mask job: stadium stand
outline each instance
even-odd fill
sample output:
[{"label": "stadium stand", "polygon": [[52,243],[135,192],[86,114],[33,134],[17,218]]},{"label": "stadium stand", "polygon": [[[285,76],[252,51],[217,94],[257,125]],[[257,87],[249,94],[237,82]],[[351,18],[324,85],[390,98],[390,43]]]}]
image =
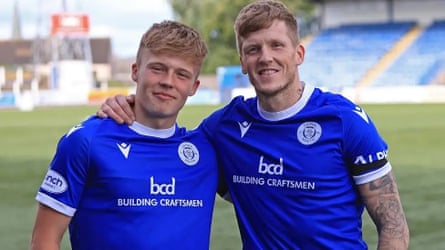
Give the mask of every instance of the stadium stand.
[{"label": "stadium stand", "polygon": [[405,21],[403,22],[379,23],[370,23],[343,25],[324,30],[311,41],[306,47],[306,51],[305,62],[302,64],[300,72],[302,79],[315,85],[324,88],[334,91],[339,91],[345,87],[352,87],[378,62],[381,57],[391,50],[392,46],[412,28],[416,25],[414,21]]},{"label": "stadium stand", "polygon": [[425,29],[423,33],[409,46],[405,52],[398,57],[387,70],[383,72],[380,76],[375,79],[373,86],[416,85],[429,85],[439,73],[440,71],[445,69],[445,20],[440,21],[435,21]]}]

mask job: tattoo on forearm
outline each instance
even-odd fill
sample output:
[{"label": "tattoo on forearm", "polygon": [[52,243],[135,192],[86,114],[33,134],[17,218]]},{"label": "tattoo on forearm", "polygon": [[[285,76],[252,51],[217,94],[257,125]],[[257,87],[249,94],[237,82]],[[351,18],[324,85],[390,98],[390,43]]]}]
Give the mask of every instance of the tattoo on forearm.
[{"label": "tattoo on forearm", "polygon": [[394,187],[394,181],[391,175],[386,175],[381,178],[381,179],[373,181],[369,183],[369,187],[370,191],[380,191],[381,194],[385,194],[396,193],[396,191]]},{"label": "tattoo on forearm", "polygon": [[379,200],[379,203],[374,212],[376,216],[377,222],[381,227],[384,232],[387,233],[393,237],[398,237],[403,235],[404,231],[404,227],[405,221],[399,200],[394,198],[386,199]]},{"label": "tattoo on forearm", "polygon": [[390,244],[391,238],[400,240],[406,246],[408,245],[407,226],[405,217],[398,194],[396,184],[391,174],[389,174],[368,184],[368,188],[370,192],[378,192],[377,201],[374,206],[368,207],[368,211],[376,224],[380,235],[384,237],[380,243],[385,244]]}]

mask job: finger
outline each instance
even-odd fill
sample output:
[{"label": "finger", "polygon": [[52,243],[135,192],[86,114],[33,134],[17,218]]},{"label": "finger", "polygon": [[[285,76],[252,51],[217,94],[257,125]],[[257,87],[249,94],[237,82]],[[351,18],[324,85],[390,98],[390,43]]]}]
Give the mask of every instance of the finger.
[{"label": "finger", "polygon": [[[122,124],[125,122],[123,118],[122,118],[117,114],[114,111],[110,106],[105,103],[103,105],[102,103],[101,109],[97,112],[99,113],[103,113],[104,118],[109,117],[116,121],[118,124]],[[102,117],[101,115],[100,117]]]},{"label": "finger", "polygon": [[134,105],[135,101],[135,95],[133,94],[129,95],[126,97],[126,98],[128,102],[130,105]]},{"label": "finger", "polygon": [[128,124],[132,124],[133,120],[133,119],[128,115],[133,113],[131,108],[129,104],[126,101],[126,100],[125,96],[121,95],[116,95],[116,96],[109,98],[107,98],[106,103],[110,108],[112,110],[114,114],[107,113],[110,117],[117,121],[119,119],[118,118],[123,120],[124,122]]},{"label": "finger", "polygon": [[[116,96],[116,99],[117,103],[120,107],[124,113],[122,116],[122,117],[125,121],[128,124],[132,124],[135,119],[135,117],[132,106],[133,106],[134,102],[133,98],[131,96],[127,96],[119,95],[120,96]],[[118,111],[116,110],[115,110],[116,112]],[[119,113],[118,113],[119,115],[121,114]]]},{"label": "finger", "polygon": [[97,117],[104,119],[102,118],[107,118],[108,116],[100,109],[96,112],[96,116],[99,116]]},{"label": "finger", "polygon": [[108,108],[106,107],[108,106],[104,103],[102,103],[99,108],[100,109],[96,112],[96,116],[98,116],[100,118],[107,118],[108,116],[106,112],[104,112],[104,109]]}]

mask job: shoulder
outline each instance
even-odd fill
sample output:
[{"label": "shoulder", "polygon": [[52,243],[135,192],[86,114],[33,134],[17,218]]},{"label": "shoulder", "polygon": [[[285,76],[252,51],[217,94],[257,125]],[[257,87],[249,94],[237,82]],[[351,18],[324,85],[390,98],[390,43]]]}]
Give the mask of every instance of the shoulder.
[{"label": "shoulder", "polygon": [[324,109],[328,109],[331,114],[334,114],[339,117],[343,120],[354,120],[358,119],[369,123],[369,118],[362,107],[340,94],[329,92],[325,92],[321,90],[316,88],[314,92],[312,103],[318,107]]},{"label": "shoulder", "polygon": [[241,117],[245,117],[253,114],[256,110],[256,98],[247,98],[247,99],[242,96],[239,96],[232,99],[229,103],[215,111],[202,121],[199,127],[200,128],[211,137],[213,137],[214,133],[223,127],[222,124],[229,123]]},{"label": "shoulder", "polygon": [[233,116],[233,114],[241,112],[244,110],[246,111],[249,110],[256,110],[256,97],[252,98],[246,98],[243,96],[238,96],[234,98],[230,101],[230,102],[221,108],[215,111],[208,117],[210,120],[217,119],[223,119],[229,117],[229,118]]},{"label": "shoulder", "polygon": [[350,109],[356,106],[353,102],[342,95],[337,93],[327,92],[323,91],[319,88],[315,88],[313,94],[313,98],[316,103],[320,106],[326,106],[338,109]]},{"label": "shoulder", "polygon": [[185,131],[182,137],[182,141],[189,141],[198,144],[202,146],[209,146],[210,144],[208,137],[205,134],[201,126],[200,127],[190,130]]},{"label": "shoulder", "polygon": [[61,137],[60,141],[64,143],[75,144],[81,144],[85,143],[89,141],[96,135],[98,131],[103,131],[103,128],[107,127],[114,123],[114,121],[110,119],[102,119],[95,116],[91,116],[73,126]]},{"label": "shoulder", "polygon": [[68,137],[85,136],[92,131],[99,127],[103,120],[98,118],[94,116],[91,116],[80,122],[72,127],[65,133],[65,137]]}]

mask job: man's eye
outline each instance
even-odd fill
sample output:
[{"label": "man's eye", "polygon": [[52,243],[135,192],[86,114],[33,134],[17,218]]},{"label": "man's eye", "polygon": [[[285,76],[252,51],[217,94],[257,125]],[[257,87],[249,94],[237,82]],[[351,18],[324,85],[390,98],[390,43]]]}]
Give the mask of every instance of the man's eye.
[{"label": "man's eye", "polygon": [[151,67],[152,70],[158,72],[164,71],[163,70],[163,68],[161,67]]},{"label": "man's eye", "polygon": [[189,75],[184,73],[178,73],[178,77],[182,79],[188,79],[189,77]]},{"label": "man's eye", "polygon": [[252,48],[248,48],[247,51],[248,54],[254,53],[258,51],[259,50],[255,47],[250,47]]}]

